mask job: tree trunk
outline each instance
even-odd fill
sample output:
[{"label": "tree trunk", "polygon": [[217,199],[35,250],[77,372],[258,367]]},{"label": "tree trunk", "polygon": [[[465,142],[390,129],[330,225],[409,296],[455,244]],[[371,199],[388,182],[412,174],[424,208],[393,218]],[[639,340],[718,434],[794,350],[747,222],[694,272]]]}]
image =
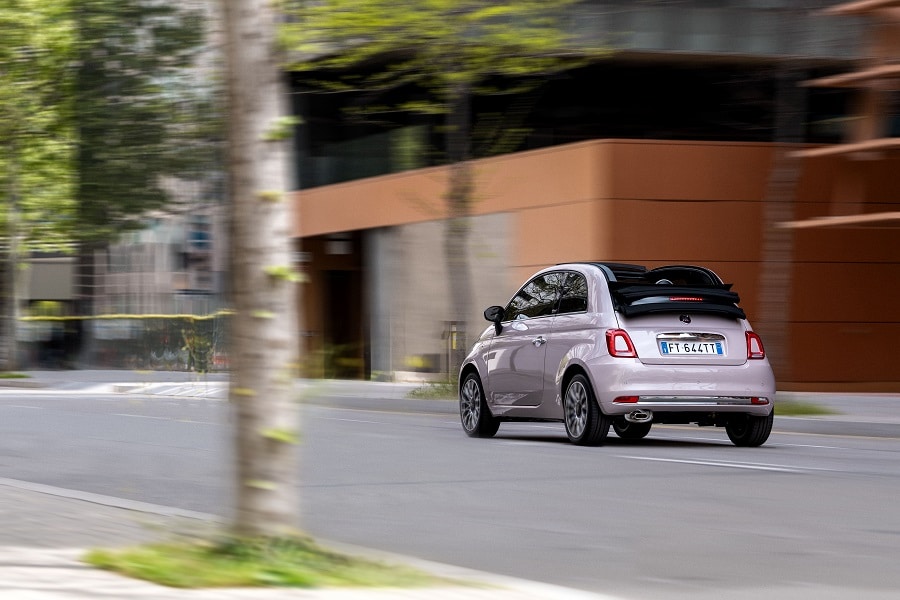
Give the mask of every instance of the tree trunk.
[{"label": "tree trunk", "polygon": [[89,368],[98,363],[97,359],[94,321],[90,317],[96,316],[97,310],[96,301],[99,295],[98,288],[102,281],[98,274],[97,255],[103,247],[100,243],[93,241],[83,241],[79,243],[75,267],[75,314],[86,318],[83,322],[79,338],[77,352],[75,359],[77,364],[82,368]]},{"label": "tree trunk", "polygon": [[800,85],[804,72],[784,65],[777,75],[775,139],[775,152],[763,212],[763,239],[760,290],[760,306],[757,328],[762,337],[778,381],[790,381],[792,374],[790,370],[790,340],[788,334],[792,288],[793,251],[793,231],[778,225],[794,219],[794,199],[801,168],[800,159],[791,156],[792,145],[802,141],[802,128],[805,121],[804,90]]},{"label": "tree trunk", "polygon": [[234,535],[275,537],[292,534],[298,525],[297,411],[292,392],[298,359],[296,280],[291,266],[288,163],[288,140],[291,132],[285,121],[287,96],[276,48],[276,4],[265,0],[223,0],[228,87],[228,157],[231,204],[233,212],[232,298],[235,314],[232,319],[231,355],[234,363],[229,397],[236,411],[236,514],[232,525]]},{"label": "tree trunk", "polygon": [[468,349],[467,323],[471,309],[471,282],[468,257],[470,226],[470,214],[474,184],[469,152],[471,119],[469,89],[461,84],[454,92],[447,121],[448,128],[447,135],[448,154],[451,162],[449,173],[448,191],[446,196],[447,208],[447,219],[445,223],[445,259],[448,276],[451,325],[455,328],[450,341],[449,379],[454,382]]},{"label": "tree trunk", "polygon": [[4,296],[3,300],[0,304],[3,310],[2,345],[0,349],[0,370],[11,371],[18,369],[18,350],[17,327],[19,316],[19,288],[19,237],[20,239],[18,204],[18,157],[16,140],[13,138],[8,156],[9,166],[9,181],[7,219],[8,253],[1,272],[6,276],[0,283]]}]

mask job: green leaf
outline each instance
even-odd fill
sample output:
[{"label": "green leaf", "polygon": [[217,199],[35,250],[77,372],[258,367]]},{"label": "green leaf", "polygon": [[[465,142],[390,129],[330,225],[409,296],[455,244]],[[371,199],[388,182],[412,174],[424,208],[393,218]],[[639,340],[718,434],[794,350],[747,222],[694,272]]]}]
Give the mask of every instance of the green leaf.
[{"label": "green leaf", "polygon": [[247,480],[245,483],[246,486],[256,489],[270,491],[277,489],[278,485],[274,482],[261,480]]},{"label": "green leaf", "polygon": [[265,202],[275,203],[280,202],[284,199],[284,193],[280,191],[276,190],[264,190],[257,193],[259,199]]},{"label": "green leaf", "polygon": [[301,278],[297,272],[289,265],[271,265],[264,267],[264,272],[271,277],[290,282],[297,282],[301,281]]},{"label": "green leaf", "polygon": [[299,118],[294,116],[283,116],[277,118],[271,125],[268,131],[264,134],[263,139],[266,141],[281,141],[289,139],[293,133],[293,128],[302,122]]},{"label": "green leaf", "polygon": [[287,444],[295,445],[299,444],[299,436],[297,432],[289,429],[279,428],[272,428],[261,431],[261,435],[267,439]]}]

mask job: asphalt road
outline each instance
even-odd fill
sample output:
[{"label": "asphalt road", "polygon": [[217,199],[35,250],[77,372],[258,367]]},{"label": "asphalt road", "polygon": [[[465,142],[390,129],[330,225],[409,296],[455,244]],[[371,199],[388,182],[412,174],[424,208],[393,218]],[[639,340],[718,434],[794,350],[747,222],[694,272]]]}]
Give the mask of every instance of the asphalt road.
[{"label": "asphalt road", "polygon": [[[890,597],[900,589],[900,571],[895,566],[900,550],[900,439],[775,433],[762,449],[734,448],[721,430],[659,426],[641,443],[624,443],[612,434],[606,446],[580,449],[569,444],[560,425],[503,424],[496,439],[466,439],[453,415],[420,415],[306,406],[303,412],[302,493],[304,528],[315,536],[452,564],[630,598]],[[33,392],[0,395],[0,477],[223,515],[228,513],[230,422],[227,403],[217,400],[126,397],[119,395],[56,395]]]}]

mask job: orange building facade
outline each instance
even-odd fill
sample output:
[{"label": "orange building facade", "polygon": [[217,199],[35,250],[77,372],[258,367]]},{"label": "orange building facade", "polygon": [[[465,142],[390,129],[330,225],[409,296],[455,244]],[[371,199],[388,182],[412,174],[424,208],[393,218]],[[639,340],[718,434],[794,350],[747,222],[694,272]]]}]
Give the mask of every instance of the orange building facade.
[{"label": "orange building facade", "polygon": [[[567,260],[598,260],[647,264],[700,263],[713,269],[737,291],[753,325],[765,332],[759,316],[763,269],[764,209],[776,153],[773,145],[764,143],[597,140],[474,161],[476,179],[469,261],[474,287],[468,343],[486,326],[480,313],[489,304],[503,304],[535,269]],[[310,355],[326,357],[335,376],[405,379],[446,377],[446,359],[454,324],[447,322],[447,277],[443,265],[443,195],[448,177],[446,168],[428,168],[295,192],[294,232],[308,279],[303,296],[303,332]],[[843,156],[826,155],[794,161],[799,173],[788,222],[781,224],[792,240],[783,314],[785,347],[769,351],[779,377],[779,389],[900,391],[896,346],[900,335],[900,234],[895,221],[877,216],[900,212],[900,157],[879,155],[877,160],[849,160]],[[823,227],[796,226],[832,212],[834,195],[848,179],[856,182],[857,214],[874,216]]]}]

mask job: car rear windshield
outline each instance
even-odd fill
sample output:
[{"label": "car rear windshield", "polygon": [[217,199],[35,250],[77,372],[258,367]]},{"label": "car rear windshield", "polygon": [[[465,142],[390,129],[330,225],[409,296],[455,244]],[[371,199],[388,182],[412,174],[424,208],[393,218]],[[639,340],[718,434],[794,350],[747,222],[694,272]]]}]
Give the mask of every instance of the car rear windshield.
[{"label": "car rear windshield", "polygon": [[616,310],[626,316],[671,312],[715,314],[735,318],[746,319],[744,311],[738,305],[740,296],[731,290],[731,284],[723,283],[714,272],[702,267],[679,265],[649,269],[636,265],[603,264]]}]

